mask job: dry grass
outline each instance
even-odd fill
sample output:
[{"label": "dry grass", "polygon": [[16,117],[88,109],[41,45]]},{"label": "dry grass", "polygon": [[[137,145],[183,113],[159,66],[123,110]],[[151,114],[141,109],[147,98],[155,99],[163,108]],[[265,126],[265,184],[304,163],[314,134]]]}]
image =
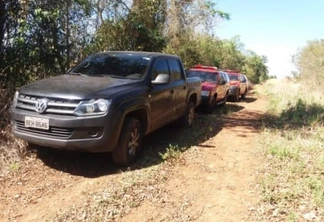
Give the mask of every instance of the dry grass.
[{"label": "dry grass", "polygon": [[17,170],[22,163],[23,157],[27,154],[25,141],[24,142],[13,137],[11,133],[10,116],[10,106],[11,98],[9,94],[5,89],[1,89],[0,94],[0,108],[1,106],[0,113],[0,177],[5,175],[10,172]]},{"label": "dry grass", "polygon": [[132,208],[139,206],[144,200],[149,201],[153,204],[163,202],[166,198],[166,190],[164,182],[172,173],[171,167],[167,164],[162,164],[160,165],[135,171],[131,171],[121,172],[122,176],[120,180],[116,181],[112,181],[103,189],[97,190],[94,192],[85,194],[86,201],[82,204],[76,205],[71,208],[58,212],[54,219],[50,221],[56,222],[63,221],[90,221],[117,221],[126,214],[130,212]]},{"label": "dry grass", "polygon": [[302,83],[298,83],[291,80],[278,80],[268,82],[263,90],[269,97],[268,115],[264,121],[264,129],[259,138],[259,142],[261,150],[267,161],[265,165],[261,167],[260,191],[264,201],[260,204],[259,211],[263,221],[324,221],[324,215],[324,125],[323,121],[324,109],[323,94],[319,91],[313,90],[305,87]]}]

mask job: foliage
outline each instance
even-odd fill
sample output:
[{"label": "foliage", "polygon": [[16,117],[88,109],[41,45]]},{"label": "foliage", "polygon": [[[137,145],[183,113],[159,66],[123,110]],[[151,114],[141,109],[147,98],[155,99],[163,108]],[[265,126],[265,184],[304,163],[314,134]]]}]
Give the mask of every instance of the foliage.
[{"label": "foliage", "polygon": [[210,66],[215,66],[221,69],[241,70],[245,74],[246,74],[250,81],[254,83],[259,83],[264,81],[269,78],[268,75],[268,70],[266,64],[268,59],[264,56],[260,56],[252,51],[245,51],[244,46],[241,42],[238,36],[228,40],[223,40],[205,33],[206,34],[190,33],[186,33],[173,42],[173,44],[169,43],[163,52],[179,55],[182,59],[186,68],[189,68],[197,64],[209,65]]},{"label": "foliage", "polygon": [[242,68],[243,73],[245,73],[248,77],[251,82],[258,83],[263,82],[269,78],[267,66],[265,65],[267,62],[267,58],[264,56],[260,56],[256,54],[256,53],[252,51],[248,51],[245,56],[244,63],[245,63]]},{"label": "foliage", "polygon": [[81,3],[83,1],[77,1],[73,2],[64,0],[54,1],[22,1],[14,0],[2,2],[0,9],[3,16],[0,30],[6,30],[0,33],[1,44],[0,57],[0,70],[2,74],[1,81],[6,89],[13,91],[18,87],[31,81],[58,73],[64,73],[70,64],[70,57],[78,57],[79,49],[84,47],[86,43],[87,33],[87,22],[81,19],[88,15],[86,10]]},{"label": "foliage", "polygon": [[165,44],[165,39],[162,34],[164,21],[165,21],[165,1],[163,0],[152,1],[146,0],[134,1],[132,6],[130,9],[124,4],[117,2],[113,5],[116,12],[105,20],[99,25],[93,45],[90,46],[92,51],[117,50],[161,51]]},{"label": "foliage", "polygon": [[182,150],[178,145],[172,145],[170,143],[168,148],[166,148],[166,152],[164,153],[159,153],[161,157],[164,161],[175,161],[180,159],[181,158]]},{"label": "foliage", "polygon": [[305,47],[301,48],[297,54],[293,58],[294,61],[298,69],[298,75],[296,72],[295,75],[302,81],[309,85],[314,89],[317,89],[323,92],[324,80],[324,39],[320,39],[318,40],[313,40],[308,42]]},{"label": "foliage", "polygon": [[220,67],[225,69],[229,69],[240,70],[242,66],[244,63],[244,57],[242,52],[244,48],[243,44],[240,41],[238,36],[236,36],[231,39],[222,41],[222,45],[220,53],[222,58],[221,60]]}]

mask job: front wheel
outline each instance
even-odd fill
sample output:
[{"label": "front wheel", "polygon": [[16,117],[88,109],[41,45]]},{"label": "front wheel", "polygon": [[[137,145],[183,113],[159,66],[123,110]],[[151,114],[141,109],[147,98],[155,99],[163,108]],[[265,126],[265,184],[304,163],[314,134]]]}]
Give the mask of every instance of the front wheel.
[{"label": "front wheel", "polygon": [[216,104],[216,99],[214,96],[211,102],[206,108],[206,112],[209,114],[210,114],[214,111]]},{"label": "front wheel", "polygon": [[140,121],[134,118],[126,118],[122,128],[118,144],[118,146],[113,150],[112,155],[113,160],[115,164],[122,166],[127,166],[135,162],[136,159],[142,147],[142,140],[143,136],[142,129]]},{"label": "front wheel", "polygon": [[240,98],[240,92],[238,89],[237,93],[234,98],[234,102],[239,102]]},{"label": "front wheel", "polygon": [[221,106],[225,106],[228,100],[228,92],[227,92],[223,100],[223,104],[222,102]]},{"label": "front wheel", "polygon": [[191,103],[190,101],[187,107],[186,112],[179,120],[179,125],[182,127],[191,127],[193,124],[195,113],[195,103],[191,101]]},{"label": "front wheel", "polygon": [[241,96],[241,98],[243,101],[246,97],[247,93],[247,88]]}]

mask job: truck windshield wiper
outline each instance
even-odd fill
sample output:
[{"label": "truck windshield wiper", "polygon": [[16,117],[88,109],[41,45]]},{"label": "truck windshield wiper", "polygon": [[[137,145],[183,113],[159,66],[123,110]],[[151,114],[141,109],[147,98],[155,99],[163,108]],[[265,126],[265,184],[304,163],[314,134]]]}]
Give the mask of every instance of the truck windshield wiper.
[{"label": "truck windshield wiper", "polygon": [[109,75],[104,75],[112,78],[120,78],[125,79],[125,77],[123,76],[118,75],[108,74]]},{"label": "truck windshield wiper", "polygon": [[72,75],[84,76],[88,76],[88,75],[81,73],[77,73],[71,72],[67,74]]}]

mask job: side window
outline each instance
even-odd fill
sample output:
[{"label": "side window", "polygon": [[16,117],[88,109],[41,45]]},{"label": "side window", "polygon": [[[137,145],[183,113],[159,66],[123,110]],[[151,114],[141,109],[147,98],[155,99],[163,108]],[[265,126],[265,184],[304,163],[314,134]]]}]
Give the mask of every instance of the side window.
[{"label": "side window", "polygon": [[173,77],[173,81],[183,80],[184,79],[183,76],[183,71],[180,63],[179,60],[175,59],[168,59],[168,60],[170,67],[171,72]]},{"label": "side window", "polygon": [[231,82],[230,81],[230,80],[229,76],[226,72],[225,75],[227,83]]},{"label": "side window", "polygon": [[158,75],[159,74],[166,74],[170,75],[169,69],[168,67],[167,60],[165,59],[157,59],[159,60],[155,61],[152,72],[151,79],[151,80],[155,80],[155,79]]},{"label": "side window", "polygon": [[219,83],[222,77],[222,76],[220,72],[216,72],[216,76],[215,74],[212,75],[215,75],[215,79],[217,83]]},{"label": "side window", "polygon": [[246,82],[246,81],[243,75],[240,75],[240,81],[242,82]]},{"label": "side window", "polygon": [[225,80],[224,75],[224,73],[223,72],[219,72],[220,79],[218,80],[220,81],[224,81]]}]

